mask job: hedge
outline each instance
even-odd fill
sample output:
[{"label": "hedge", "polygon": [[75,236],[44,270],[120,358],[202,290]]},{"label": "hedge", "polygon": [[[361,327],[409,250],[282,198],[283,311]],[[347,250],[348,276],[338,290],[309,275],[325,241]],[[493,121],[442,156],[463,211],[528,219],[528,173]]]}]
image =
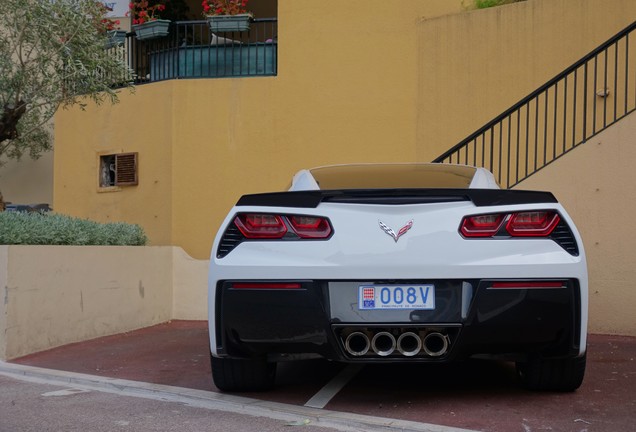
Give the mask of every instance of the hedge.
[{"label": "hedge", "polygon": [[142,228],[138,225],[123,223],[98,223],[93,221],[56,214],[36,212],[11,212],[5,211],[0,213],[0,244],[7,245],[140,245],[147,244],[147,238]]}]

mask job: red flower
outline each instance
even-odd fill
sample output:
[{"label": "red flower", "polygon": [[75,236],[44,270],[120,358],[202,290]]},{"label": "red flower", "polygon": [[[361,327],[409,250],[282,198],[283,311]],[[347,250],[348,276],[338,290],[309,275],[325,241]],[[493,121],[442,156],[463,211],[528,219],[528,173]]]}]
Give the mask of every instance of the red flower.
[{"label": "red flower", "polygon": [[212,15],[234,15],[247,13],[246,6],[249,0],[203,0],[202,4],[203,8],[203,13],[205,16]]},{"label": "red flower", "polygon": [[130,14],[133,18],[133,24],[142,24],[146,22],[156,20],[160,18],[158,12],[162,12],[166,9],[165,2],[170,0],[164,0],[160,3],[150,6],[148,0],[134,0],[129,4],[130,10]]}]

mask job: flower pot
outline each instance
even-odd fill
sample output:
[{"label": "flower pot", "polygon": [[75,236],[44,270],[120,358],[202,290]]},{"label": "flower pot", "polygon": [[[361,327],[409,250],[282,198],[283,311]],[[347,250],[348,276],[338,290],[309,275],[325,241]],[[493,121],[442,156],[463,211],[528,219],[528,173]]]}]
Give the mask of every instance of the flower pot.
[{"label": "flower pot", "polygon": [[220,32],[249,31],[250,27],[250,20],[252,15],[248,13],[243,14],[231,15],[216,15],[208,16],[207,18],[211,32]]},{"label": "flower pot", "polygon": [[132,29],[135,31],[137,40],[144,40],[156,38],[163,37],[167,35],[169,30],[170,20],[163,20],[159,19],[157,20],[149,21],[142,24],[137,24],[132,26]]},{"label": "flower pot", "polygon": [[108,38],[106,42],[106,49],[111,48],[116,46],[121,45],[125,42],[127,32],[124,30],[112,30],[107,32],[107,36]]}]

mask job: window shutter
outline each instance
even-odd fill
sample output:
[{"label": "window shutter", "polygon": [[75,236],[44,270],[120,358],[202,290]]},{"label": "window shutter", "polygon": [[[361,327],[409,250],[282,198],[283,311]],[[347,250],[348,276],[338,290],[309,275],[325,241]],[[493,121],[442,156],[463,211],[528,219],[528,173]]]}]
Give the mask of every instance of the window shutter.
[{"label": "window shutter", "polygon": [[117,186],[132,185],[138,185],[138,153],[134,153],[124,153],[115,155],[115,168],[116,172],[115,185]]}]

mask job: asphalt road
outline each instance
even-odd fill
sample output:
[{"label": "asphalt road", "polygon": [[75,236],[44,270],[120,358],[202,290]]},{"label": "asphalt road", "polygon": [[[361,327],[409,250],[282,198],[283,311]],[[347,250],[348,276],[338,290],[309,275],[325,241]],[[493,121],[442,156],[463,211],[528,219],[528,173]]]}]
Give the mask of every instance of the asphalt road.
[{"label": "asphalt road", "polygon": [[[372,365],[353,371],[344,382],[336,383],[350,368],[341,364],[324,361],[291,362],[279,364],[276,388],[271,392],[240,395],[266,403],[285,404],[285,411],[296,412],[320,395],[324,406],[324,410],[302,411],[302,415],[310,416],[317,421],[321,416],[333,413],[352,416],[348,421],[360,415],[375,419],[393,419],[419,425],[437,425],[481,431],[498,432],[568,431],[577,432],[636,431],[636,337],[589,335],[588,365],[583,385],[577,392],[568,393],[530,392],[519,387],[512,363],[471,361],[454,365]],[[18,359],[14,363],[99,376],[172,386],[189,391],[199,391],[211,397],[236,397],[220,393],[212,384],[207,347],[207,330],[205,322],[176,321],[141,330],[66,346]],[[334,385],[338,389],[325,400],[325,388]]]},{"label": "asphalt road", "polygon": [[200,407],[189,406],[182,402],[156,400],[142,397],[125,396],[98,390],[53,384],[35,383],[0,375],[0,432],[82,431],[106,432],[117,431],[131,432],[136,431],[224,432],[228,431],[267,432],[290,431],[290,424],[303,424],[302,430],[309,432],[336,431],[336,429],[314,426],[309,423],[304,425],[303,420],[280,420]]},{"label": "asphalt road", "polygon": [[324,431],[363,432],[472,432],[467,430],[393,419],[358,415],[277,403],[205,391],[60,371],[0,362],[0,432],[35,431],[180,431],[261,431],[266,432],[300,430],[310,432]]},{"label": "asphalt road", "polygon": [[[260,432],[289,431],[289,422],[262,417],[257,417],[225,411],[194,407],[178,402],[163,401],[131,396],[123,396],[106,392],[56,384],[33,383],[0,375],[0,431],[5,432],[82,431],[106,432],[117,431],[178,431],[182,432],[219,431],[233,431]],[[336,429],[318,427],[309,424],[302,428],[306,431],[335,431]]]}]

